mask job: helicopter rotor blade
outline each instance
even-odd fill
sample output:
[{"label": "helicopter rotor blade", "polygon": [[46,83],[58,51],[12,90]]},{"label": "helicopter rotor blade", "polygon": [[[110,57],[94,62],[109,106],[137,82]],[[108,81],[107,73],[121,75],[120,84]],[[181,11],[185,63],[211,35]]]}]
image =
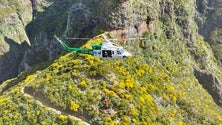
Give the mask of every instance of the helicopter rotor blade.
[{"label": "helicopter rotor blade", "polygon": [[77,39],[84,40],[89,40],[94,38],[64,38],[66,39],[77,40]]},{"label": "helicopter rotor blade", "polygon": [[[109,40],[116,40],[121,41],[134,40],[144,40],[148,38],[120,38],[118,39],[106,39]],[[90,40],[91,39],[96,40],[96,38],[68,38],[70,37],[64,39],[75,40]]]},{"label": "helicopter rotor blade", "polygon": [[123,40],[123,41],[130,40],[143,40],[148,38],[121,38],[119,39],[113,39],[116,40],[120,40],[118,41]]}]

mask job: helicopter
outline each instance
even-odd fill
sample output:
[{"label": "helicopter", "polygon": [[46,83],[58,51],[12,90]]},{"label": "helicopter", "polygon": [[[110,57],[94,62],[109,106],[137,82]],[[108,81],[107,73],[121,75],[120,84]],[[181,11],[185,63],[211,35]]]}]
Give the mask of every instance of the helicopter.
[{"label": "helicopter", "polygon": [[[62,45],[64,50],[70,51],[74,53],[80,53],[92,55],[95,57],[106,59],[111,59],[124,58],[132,56],[132,54],[130,53],[121,46],[117,46],[115,45],[108,39],[104,37],[105,38],[104,42],[103,42],[99,44],[93,44],[91,45],[92,49],[80,48],[72,48],[70,47],[61,40],[55,35],[54,34],[54,38]],[[77,38],[80,39],[82,38]]]}]

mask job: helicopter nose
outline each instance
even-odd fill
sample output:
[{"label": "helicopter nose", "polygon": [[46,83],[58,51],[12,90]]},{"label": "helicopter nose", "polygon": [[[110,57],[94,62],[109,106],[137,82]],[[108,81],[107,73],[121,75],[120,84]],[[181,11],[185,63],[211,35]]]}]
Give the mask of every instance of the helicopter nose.
[{"label": "helicopter nose", "polygon": [[132,54],[128,52],[124,52],[124,54],[123,55],[127,57],[130,56],[132,56]]}]

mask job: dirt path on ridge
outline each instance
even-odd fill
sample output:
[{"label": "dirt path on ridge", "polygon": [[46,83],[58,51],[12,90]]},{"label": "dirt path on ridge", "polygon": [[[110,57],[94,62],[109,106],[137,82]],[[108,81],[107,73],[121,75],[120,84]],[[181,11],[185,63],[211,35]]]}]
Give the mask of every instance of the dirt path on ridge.
[{"label": "dirt path on ridge", "polygon": [[90,124],[77,117],[76,117],[74,113],[68,110],[64,109],[60,108],[62,107],[56,106],[54,105],[49,102],[48,100],[44,99],[43,95],[41,93],[37,93],[34,89],[28,88],[28,84],[32,82],[38,75],[38,74],[33,77],[35,78],[33,78],[28,82],[21,88],[21,93],[25,94],[23,95],[30,98],[31,99],[36,100],[39,105],[43,107],[47,107],[47,109],[48,109],[56,113],[56,114],[60,114],[68,116],[71,118],[75,119],[73,120],[81,121],[83,125],[90,125]]}]

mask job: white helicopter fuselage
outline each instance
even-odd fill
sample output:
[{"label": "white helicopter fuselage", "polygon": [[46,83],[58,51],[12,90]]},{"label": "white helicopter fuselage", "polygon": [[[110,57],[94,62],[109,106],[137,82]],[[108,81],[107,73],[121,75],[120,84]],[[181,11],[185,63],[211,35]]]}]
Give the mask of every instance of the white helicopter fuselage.
[{"label": "white helicopter fuselage", "polygon": [[132,56],[129,52],[128,52],[122,47],[115,46],[110,42],[103,42],[100,50],[93,50],[93,53],[95,57],[104,58],[122,58]]}]

